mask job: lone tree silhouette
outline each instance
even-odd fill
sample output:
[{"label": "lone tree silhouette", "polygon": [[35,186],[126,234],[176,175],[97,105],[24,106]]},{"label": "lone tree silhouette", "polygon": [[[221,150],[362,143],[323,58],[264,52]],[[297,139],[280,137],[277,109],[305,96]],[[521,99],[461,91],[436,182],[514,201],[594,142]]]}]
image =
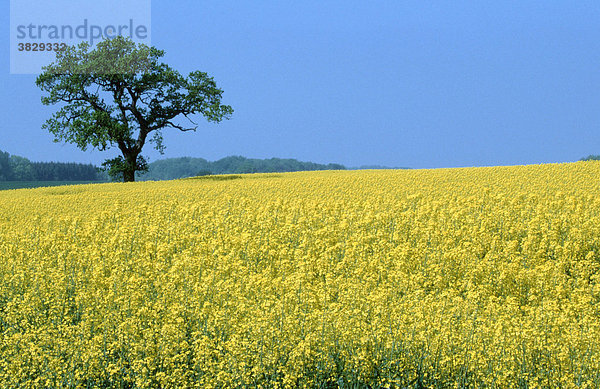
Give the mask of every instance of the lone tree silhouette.
[{"label": "lone tree silhouette", "polygon": [[234,110],[230,106],[221,104],[222,90],[217,87],[215,81],[204,72],[194,71],[186,77],[159,60],[165,52],[142,44],[137,44],[127,38],[116,37],[101,42],[92,50],[87,42],[58,51],[54,62],[43,68],[43,73],[36,79],[36,85],[49,94],[41,98],[44,105],[62,104],[61,108],[42,126],[54,135],[54,141],[73,143],[84,151],[89,147],[104,151],[116,146],[123,155],[106,161],[102,164],[112,177],[122,177],[124,182],[135,181],[135,171],[147,171],[147,161],[140,153],[148,140],[162,154],[164,150],[162,131],[168,128],[184,131],[195,131],[197,126],[190,116],[200,114],[210,122],[219,122],[224,119],[229,119]]}]

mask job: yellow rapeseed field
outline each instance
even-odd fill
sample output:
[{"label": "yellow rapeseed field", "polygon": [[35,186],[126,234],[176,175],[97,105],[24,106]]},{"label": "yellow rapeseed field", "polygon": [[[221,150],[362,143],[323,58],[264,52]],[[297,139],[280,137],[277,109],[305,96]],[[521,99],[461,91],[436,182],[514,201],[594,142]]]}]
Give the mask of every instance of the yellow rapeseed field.
[{"label": "yellow rapeseed field", "polygon": [[340,387],[485,388],[600,388],[600,162],[527,166],[425,170],[320,172],[213,177],[163,182],[89,185],[0,192],[0,388],[82,387],[208,387]]}]

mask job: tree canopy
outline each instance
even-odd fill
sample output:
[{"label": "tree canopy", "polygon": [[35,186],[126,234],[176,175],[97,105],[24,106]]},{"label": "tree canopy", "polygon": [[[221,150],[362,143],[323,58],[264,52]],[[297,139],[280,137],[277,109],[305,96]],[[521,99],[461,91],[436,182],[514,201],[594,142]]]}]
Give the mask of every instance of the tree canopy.
[{"label": "tree canopy", "polygon": [[103,165],[111,176],[121,176],[124,181],[135,181],[135,171],[147,171],[147,161],[141,154],[146,143],[151,142],[160,153],[164,151],[162,130],[170,129],[182,131],[196,131],[197,125],[193,120],[194,115],[202,115],[208,122],[219,122],[230,117],[234,110],[230,106],[221,104],[223,92],[208,74],[200,71],[192,71],[186,78],[168,65],[160,62],[164,52],[153,47],[135,43],[129,39],[118,36],[101,42],[93,50],[87,42],[57,52],[55,61],[44,68],[35,83],[48,95],[41,97],[44,105],[62,104],[61,108],[44,124],[44,128],[54,135],[55,141],[73,143],[83,150],[90,147],[103,151],[117,146],[121,153],[118,157],[106,160]]}]

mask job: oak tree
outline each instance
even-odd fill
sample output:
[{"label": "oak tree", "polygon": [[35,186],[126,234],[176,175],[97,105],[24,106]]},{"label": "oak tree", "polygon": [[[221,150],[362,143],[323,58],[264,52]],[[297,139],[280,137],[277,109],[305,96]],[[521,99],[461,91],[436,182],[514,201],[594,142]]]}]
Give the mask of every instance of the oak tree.
[{"label": "oak tree", "polygon": [[136,43],[127,38],[116,37],[99,42],[93,50],[87,42],[58,51],[54,62],[43,68],[43,73],[38,76],[35,84],[48,94],[42,97],[42,103],[46,105],[61,104],[60,109],[42,126],[53,134],[55,142],[72,142],[84,151],[90,147],[103,151],[115,147],[121,151],[118,157],[106,160],[103,165],[112,177],[122,177],[124,182],[135,181],[135,172],[147,170],[147,160],[140,154],[148,141],[160,152],[164,151],[163,130],[196,131],[197,125],[193,120],[194,115],[202,115],[208,122],[219,122],[224,119],[229,119],[234,110],[230,106],[221,104],[223,91],[217,87],[215,81],[204,72],[194,71],[185,77],[165,63],[159,62],[164,52],[155,48]]}]

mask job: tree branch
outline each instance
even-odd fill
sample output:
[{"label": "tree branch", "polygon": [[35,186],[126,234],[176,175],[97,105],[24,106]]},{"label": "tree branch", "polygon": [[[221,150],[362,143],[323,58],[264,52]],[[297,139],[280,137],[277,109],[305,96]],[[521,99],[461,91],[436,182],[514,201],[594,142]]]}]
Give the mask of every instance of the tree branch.
[{"label": "tree branch", "polygon": [[190,128],[186,128],[182,126],[175,124],[170,121],[166,121],[165,123],[167,123],[162,127],[166,127],[168,126],[173,128],[178,129],[183,132],[192,131],[194,131],[198,128],[196,127]]}]

